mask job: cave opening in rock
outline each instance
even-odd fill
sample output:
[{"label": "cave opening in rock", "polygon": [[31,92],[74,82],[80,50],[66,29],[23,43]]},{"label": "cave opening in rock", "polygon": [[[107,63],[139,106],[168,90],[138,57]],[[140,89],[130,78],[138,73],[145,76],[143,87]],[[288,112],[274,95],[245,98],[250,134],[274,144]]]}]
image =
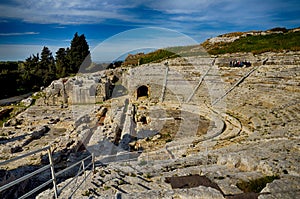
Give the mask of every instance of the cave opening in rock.
[{"label": "cave opening in rock", "polygon": [[137,89],[137,99],[141,97],[148,97],[149,91],[147,86],[143,85],[141,86]]},{"label": "cave opening in rock", "polygon": [[140,119],[140,122],[142,122],[142,124],[147,124],[147,118],[144,116],[143,115]]}]

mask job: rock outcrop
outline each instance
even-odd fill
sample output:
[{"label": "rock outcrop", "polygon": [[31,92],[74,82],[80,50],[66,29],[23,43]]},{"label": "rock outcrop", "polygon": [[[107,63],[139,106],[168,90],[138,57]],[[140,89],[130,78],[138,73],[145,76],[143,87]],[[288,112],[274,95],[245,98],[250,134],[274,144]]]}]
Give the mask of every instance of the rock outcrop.
[{"label": "rock outcrop", "polygon": [[52,82],[49,87],[45,88],[40,94],[42,96],[37,102],[37,104],[55,105],[64,106],[70,104],[93,104],[102,102],[110,97],[113,86],[112,82],[114,78],[113,74],[109,75],[109,72],[99,72],[101,73],[86,74],[78,75],[74,77],[64,78],[59,79]]}]

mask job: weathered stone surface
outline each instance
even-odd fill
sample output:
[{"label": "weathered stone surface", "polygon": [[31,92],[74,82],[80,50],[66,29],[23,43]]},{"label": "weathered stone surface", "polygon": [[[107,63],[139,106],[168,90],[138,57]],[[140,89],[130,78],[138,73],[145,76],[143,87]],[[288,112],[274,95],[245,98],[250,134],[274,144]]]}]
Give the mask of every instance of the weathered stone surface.
[{"label": "weathered stone surface", "polygon": [[186,198],[205,199],[209,198],[222,199],[224,198],[221,193],[214,189],[209,187],[208,188],[204,187],[197,187],[199,188],[184,189],[180,189],[169,191],[164,190],[160,191],[148,191],[144,193],[140,193],[130,194],[128,195],[122,194],[122,198],[126,198],[131,199],[135,198],[139,199],[148,198],[171,198]]},{"label": "weathered stone surface", "polygon": [[43,96],[37,100],[37,104],[42,105],[46,104],[47,105],[54,105],[65,106],[69,104],[92,104],[102,102],[110,97],[112,85],[112,80],[115,75],[108,75],[102,72],[103,73],[95,73],[83,75],[79,75],[74,77],[64,78],[59,79],[52,82],[49,87],[45,88],[40,95]]},{"label": "weathered stone surface", "polygon": [[274,180],[272,183],[268,183],[265,188],[261,191],[262,194],[257,198],[261,199],[268,199],[279,198],[286,199],[295,198],[299,198],[300,196],[300,180],[299,176],[295,177],[293,177],[285,179]]},{"label": "weathered stone surface", "polygon": [[21,101],[21,105],[22,104],[27,107],[31,105],[33,102],[33,98],[29,97],[29,98],[24,99]]},{"label": "weathered stone surface", "polygon": [[[236,54],[226,54],[215,58],[211,56],[179,58],[168,60],[168,70],[164,62],[150,64],[118,72],[119,81],[128,93],[113,95],[106,93],[115,72],[106,73],[102,76],[90,74],[59,80],[44,90],[47,100],[31,107],[10,121],[11,125],[1,129],[0,150],[6,159],[52,143],[55,150],[55,161],[61,169],[81,158],[85,149],[96,154],[97,164],[105,163],[109,165],[96,168],[97,172],[75,193],[74,198],[115,198],[117,194],[125,198],[220,198],[230,195],[241,196],[242,191],[236,187],[240,180],[247,181],[270,175],[277,175],[281,178],[268,184],[258,198],[293,198],[292,192],[298,197],[300,168],[298,166],[300,154],[299,147],[299,112],[300,52],[283,52],[254,55],[250,53]],[[165,180],[168,176],[204,175],[219,186],[224,194],[214,189],[201,186],[188,189],[173,189]],[[252,67],[236,68],[227,66],[232,59],[245,59],[251,61]],[[50,128],[49,132],[38,134],[34,141],[26,142],[30,137],[30,133],[46,125]],[[93,107],[82,105],[71,106],[73,101],[92,102]],[[63,191],[62,198],[67,197],[74,188],[70,186]],[[68,107],[52,106],[44,106],[52,104],[68,103]],[[103,103],[95,104],[95,98],[99,95]],[[41,199],[52,191],[48,190],[40,195]],[[13,147],[24,151],[16,150],[15,154],[9,153]],[[65,93],[67,97],[67,102],[63,101]],[[64,181],[58,186],[62,187],[67,181]],[[88,95],[89,91],[97,95]],[[139,90],[142,85],[145,90]],[[114,96],[109,100],[107,96]],[[17,166],[23,162],[9,167]],[[80,92],[85,94],[80,96]]]}]

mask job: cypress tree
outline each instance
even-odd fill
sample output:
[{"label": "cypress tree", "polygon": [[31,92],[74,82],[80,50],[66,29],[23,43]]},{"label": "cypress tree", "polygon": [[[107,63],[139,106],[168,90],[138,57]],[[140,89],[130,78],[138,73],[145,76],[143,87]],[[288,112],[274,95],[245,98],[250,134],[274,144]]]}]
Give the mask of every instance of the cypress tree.
[{"label": "cypress tree", "polygon": [[59,48],[57,52],[56,53],[55,62],[56,60],[56,77],[59,78],[67,76],[69,71],[70,71],[69,66],[69,62],[67,58],[67,56],[68,48],[67,50],[64,48]]},{"label": "cypress tree", "polygon": [[70,73],[77,73],[80,68],[80,67],[85,68],[86,68],[91,65],[91,60],[90,55],[89,46],[84,35],[85,34],[83,34],[79,36],[77,32],[76,32],[71,42],[71,46],[70,49],[68,53],[68,57],[70,65]]}]

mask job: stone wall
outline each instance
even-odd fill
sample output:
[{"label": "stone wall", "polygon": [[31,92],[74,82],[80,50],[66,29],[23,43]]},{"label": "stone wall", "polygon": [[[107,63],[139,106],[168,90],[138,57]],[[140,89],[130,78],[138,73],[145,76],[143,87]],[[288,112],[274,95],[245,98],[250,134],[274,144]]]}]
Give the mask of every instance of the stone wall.
[{"label": "stone wall", "polygon": [[102,102],[110,97],[110,90],[112,87],[112,80],[111,82],[112,77],[104,73],[91,73],[93,74],[78,75],[74,77],[64,78],[59,79],[54,81],[46,88],[41,92],[41,98],[37,100],[37,104],[42,105],[44,104],[49,105],[55,105],[64,106],[70,104],[93,104],[97,103]]},{"label": "stone wall", "polygon": [[145,85],[144,86],[148,87],[148,98],[152,101],[158,101],[161,95],[162,89],[163,84],[165,76],[165,66],[162,64],[150,64],[152,65],[147,65],[136,68],[132,68],[127,72],[129,73],[127,78],[128,82],[127,81],[129,94],[131,101],[133,101],[137,100],[137,89],[141,86]]}]

